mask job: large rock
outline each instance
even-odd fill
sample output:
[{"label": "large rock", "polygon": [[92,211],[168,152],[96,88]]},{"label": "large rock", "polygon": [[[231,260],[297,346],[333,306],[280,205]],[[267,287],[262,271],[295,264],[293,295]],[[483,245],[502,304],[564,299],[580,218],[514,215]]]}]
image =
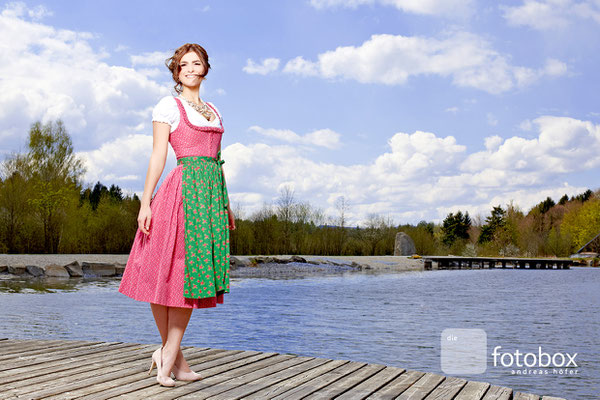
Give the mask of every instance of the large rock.
[{"label": "large rock", "polygon": [[230,270],[235,270],[239,268],[242,268],[247,266],[247,264],[245,263],[240,259],[236,257],[232,256],[230,256],[230,261],[229,259],[230,265]]},{"label": "large rock", "polygon": [[39,277],[45,275],[45,273],[44,269],[38,266],[32,265],[27,265],[26,268],[28,273],[36,277]]},{"label": "large rock", "polygon": [[21,275],[25,274],[27,272],[27,268],[25,264],[16,264],[12,265],[9,265],[8,267],[8,271],[10,274]]},{"label": "large rock", "polygon": [[78,261],[74,261],[69,264],[63,266],[68,272],[71,277],[83,277],[83,271],[82,267],[79,263]]},{"label": "large rock", "polygon": [[252,258],[249,260],[253,261],[257,264],[268,263],[272,263],[274,262],[274,258],[271,256],[257,256]]},{"label": "large rock", "polygon": [[82,262],[82,268],[84,276],[92,276],[97,277],[110,276],[114,276],[116,273],[116,269],[113,264],[103,263],[98,263]]},{"label": "large rock", "polygon": [[115,272],[117,276],[122,276],[124,273],[126,266],[126,264],[119,263],[115,263]]},{"label": "large rock", "polygon": [[412,255],[416,253],[416,249],[413,241],[408,234],[399,231],[396,235],[395,239],[394,256],[407,256]]},{"label": "large rock", "polygon": [[292,255],[290,259],[291,262],[306,263],[306,259],[300,256],[296,255]]},{"label": "large rock", "polygon": [[7,273],[8,271],[8,265],[0,265],[0,273]]},{"label": "large rock", "polygon": [[54,264],[50,264],[43,267],[44,273],[45,271],[45,276],[50,277],[70,278],[70,275],[66,268],[60,265]]}]

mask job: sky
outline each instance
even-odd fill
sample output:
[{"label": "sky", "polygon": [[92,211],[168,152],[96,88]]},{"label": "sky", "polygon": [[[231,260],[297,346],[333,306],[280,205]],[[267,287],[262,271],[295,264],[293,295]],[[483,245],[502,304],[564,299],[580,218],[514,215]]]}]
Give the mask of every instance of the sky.
[{"label": "sky", "polygon": [[[274,204],[286,187],[293,190],[295,200],[308,203],[334,218],[338,213],[336,202],[343,197],[348,205],[346,217],[350,225],[363,224],[375,214],[399,224],[443,220],[448,213],[460,210],[485,218],[493,206],[513,203],[526,212],[549,195],[555,200],[597,188],[600,169],[600,76],[600,0],[270,0],[200,0],[187,5],[165,1],[0,1],[0,157],[25,151],[30,124],[63,119],[77,154],[86,162],[85,184],[119,185],[125,193],[141,195],[152,147],[152,109],[162,97],[174,94],[173,82],[163,61],[186,42],[201,44],[208,52],[211,68],[201,88],[201,99],[215,103],[223,116],[222,158],[230,199],[243,218],[267,204]],[[177,161],[171,148],[158,188]]]}]

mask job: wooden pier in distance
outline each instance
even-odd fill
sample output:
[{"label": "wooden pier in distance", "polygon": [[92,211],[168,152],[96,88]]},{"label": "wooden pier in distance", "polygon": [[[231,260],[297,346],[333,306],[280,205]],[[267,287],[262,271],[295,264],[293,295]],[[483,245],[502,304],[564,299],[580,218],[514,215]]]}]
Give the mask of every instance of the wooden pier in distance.
[{"label": "wooden pier in distance", "polygon": [[473,257],[451,256],[423,256],[424,266],[425,271],[433,269],[433,262],[437,262],[437,269],[483,269],[487,267],[487,269],[501,268],[520,269],[570,269],[570,266],[574,264],[574,260],[561,258],[521,258],[499,257]]},{"label": "wooden pier in distance", "polygon": [[204,379],[194,382],[177,381],[176,387],[160,387],[156,381],[156,369],[148,376],[152,352],[160,345],[128,343],[63,340],[26,340],[0,339],[0,399],[189,399],[343,399],[480,400],[566,400],[554,397],[515,392],[511,389],[485,383],[377,364],[256,351],[228,350],[211,348],[181,347],[192,369],[200,373]]}]

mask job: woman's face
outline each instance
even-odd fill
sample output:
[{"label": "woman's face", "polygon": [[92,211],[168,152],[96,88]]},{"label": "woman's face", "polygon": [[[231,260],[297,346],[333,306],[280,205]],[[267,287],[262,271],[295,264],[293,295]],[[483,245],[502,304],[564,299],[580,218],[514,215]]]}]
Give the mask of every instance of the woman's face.
[{"label": "woman's face", "polygon": [[205,67],[198,55],[194,51],[190,51],[183,56],[180,61],[180,65],[181,69],[179,75],[179,79],[183,86],[193,87],[198,86],[203,78],[202,76],[205,72]]}]

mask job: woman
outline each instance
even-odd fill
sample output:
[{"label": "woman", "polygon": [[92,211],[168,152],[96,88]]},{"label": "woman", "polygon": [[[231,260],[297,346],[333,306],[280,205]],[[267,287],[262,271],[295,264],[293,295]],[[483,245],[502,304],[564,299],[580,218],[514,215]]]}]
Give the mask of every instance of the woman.
[{"label": "woman", "polygon": [[[153,148],[148,168],[138,219],[138,228],[120,286],[118,291],[136,300],[149,302],[158,329],[162,339],[162,346],[153,353],[149,374],[157,364],[157,382],[164,386],[175,386],[171,374],[178,380],[197,380],[203,378],[190,369],[180,349],[181,341],[194,308],[216,307],[217,303],[223,303],[224,293],[229,293],[229,229],[235,229],[235,220],[231,210],[220,158],[221,140],[224,131],[220,114],[214,105],[199,98],[200,86],[210,68],[207,53],[200,45],[188,43],[178,48],[166,62],[174,80],[177,96],[168,96],[160,100],[153,111]],[[151,196],[164,169],[169,141],[177,157],[177,165],[166,177],[153,198]]]}]

